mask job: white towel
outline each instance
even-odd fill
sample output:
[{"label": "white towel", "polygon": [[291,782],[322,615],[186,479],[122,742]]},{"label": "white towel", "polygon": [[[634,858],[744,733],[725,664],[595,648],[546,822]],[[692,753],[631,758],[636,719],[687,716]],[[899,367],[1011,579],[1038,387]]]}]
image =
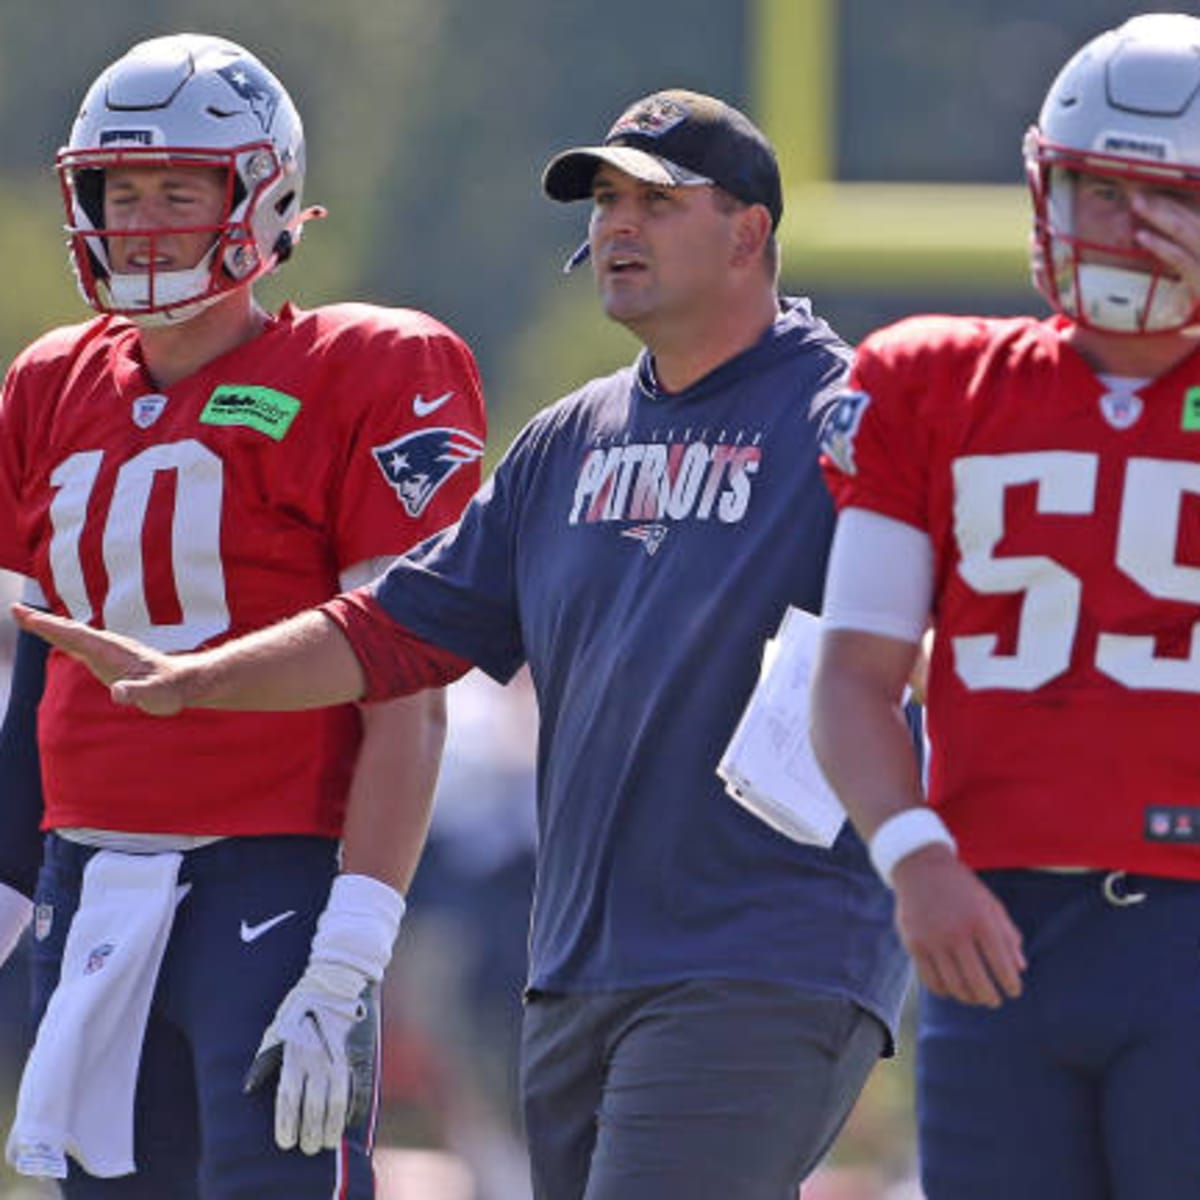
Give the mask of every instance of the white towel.
[{"label": "white towel", "polygon": [[21,1079],[16,1115],[6,1148],[7,1160],[22,1174],[64,1179],[68,1153],[91,1175],[104,1178],[134,1173],[134,1100],[145,1026],[177,903],[176,879],[183,856],[177,852],[141,855],[102,850],[93,856],[84,871],[81,901],[67,936],[60,981],[49,1002]]}]

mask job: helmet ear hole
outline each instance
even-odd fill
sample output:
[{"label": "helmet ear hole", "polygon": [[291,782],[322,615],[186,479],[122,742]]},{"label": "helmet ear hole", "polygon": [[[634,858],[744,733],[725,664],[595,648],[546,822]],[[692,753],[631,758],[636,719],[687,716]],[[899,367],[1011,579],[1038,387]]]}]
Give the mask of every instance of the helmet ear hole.
[{"label": "helmet ear hole", "polygon": [[274,245],[273,250],[277,263],[282,264],[290,258],[294,249],[294,240],[290,231],[284,230],[279,235]]},{"label": "helmet ear hole", "polygon": [[94,227],[98,229],[104,226],[104,174],[102,170],[91,168],[76,170],[72,176],[74,192],[79,205]]},{"label": "helmet ear hole", "polygon": [[293,207],[297,199],[297,195],[294,190],[290,190],[278,199],[274,205],[276,213],[281,217],[285,215],[289,208]]}]

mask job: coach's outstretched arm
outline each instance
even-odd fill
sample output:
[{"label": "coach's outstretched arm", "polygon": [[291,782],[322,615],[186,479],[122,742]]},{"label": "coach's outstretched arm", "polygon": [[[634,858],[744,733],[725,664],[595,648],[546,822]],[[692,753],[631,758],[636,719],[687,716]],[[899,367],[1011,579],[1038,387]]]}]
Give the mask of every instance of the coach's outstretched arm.
[{"label": "coach's outstretched arm", "polygon": [[356,654],[337,626],[318,610],[308,610],[268,628],[203,651],[174,655],[164,654],[133,639],[15,603],[11,612],[18,625],[83,663],[109,690],[114,703],[134,706],[151,715],[170,716],[185,708],[213,708],[254,711],[290,711],[322,707],[358,700],[364,695],[366,679]]}]

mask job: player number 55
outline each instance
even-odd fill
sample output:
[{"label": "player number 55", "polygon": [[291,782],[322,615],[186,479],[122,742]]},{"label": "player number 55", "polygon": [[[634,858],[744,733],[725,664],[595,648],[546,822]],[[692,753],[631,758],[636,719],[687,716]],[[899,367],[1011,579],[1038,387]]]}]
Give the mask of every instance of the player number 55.
[{"label": "player number 55", "polygon": [[[1038,512],[1085,516],[1094,510],[1099,456],[1087,452],[1046,451],[988,456],[967,456],[955,462],[955,533],[961,554],[960,575],[975,591],[987,594],[1023,593],[1014,654],[996,654],[996,634],[954,637],[955,668],[967,687],[1034,690],[1068,669],[1078,628],[1083,585],[1076,575],[1045,555],[997,556],[994,551],[1004,533],[1004,500],[1008,487],[1036,484]],[[1200,605],[1200,569],[1175,561],[1184,495],[1200,493],[1200,463],[1131,457],[1124,478],[1115,556],[1117,567],[1150,594],[1161,599]],[[1130,688],[1200,692],[1200,625],[1193,625],[1190,652],[1186,660],[1155,655],[1155,637],[1102,632],[1097,639],[1096,669]]]}]

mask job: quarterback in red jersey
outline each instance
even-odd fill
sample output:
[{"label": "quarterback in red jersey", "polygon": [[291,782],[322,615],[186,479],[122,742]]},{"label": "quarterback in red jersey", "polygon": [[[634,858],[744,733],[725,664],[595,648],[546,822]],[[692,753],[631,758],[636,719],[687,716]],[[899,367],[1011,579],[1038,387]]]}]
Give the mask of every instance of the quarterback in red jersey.
[{"label": "quarterback in red jersey", "polygon": [[[372,577],[392,558],[455,519],[479,482],[485,422],[472,353],[450,329],[423,313],[356,304],[265,312],[254,299],[253,282],[289,258],[313,209],[302,207],[303,127],[286,90],[256,57],[225,39],[180,34],[140,43],[102,73],[85,98],[58,164],[79,288],[98,317],[42,336],[8,370],[0,412],[0,565],[24,575],[47,608],[176,652],[254,631]],[[438,692],[361,710],[355,705],[310,712],[204,713],[160,723],[118,707],[78,663],[51,655],[38,717],[47,842],[36,894],[34,970],[41,1029],[27,1065],[7,1155],[22,1172],[63,1177],[67,1196],[371,1197],[370,1122],[375,1069],[370,994],[386,966],[415,862],[401,859],[399,823],[423,819],[433,792],[444,720]],[[9,924],[19,928],[30,903],[0,883]],[[1,824],[19,804],[6,794]]]},{"label": "quarterback in red jersey", "polygon": [[[826,594],[826,624],[814,689],[814,737],[820,759],[897,898],[897,922],[923,982],[917,1069],[922,1183],[929,1200],[1168,1200],[1200,1194],[1200,1123],[1194,1093],[1200,1050],[1196,949],[1200,905],[1200,357],[1200,19],[1149,13],[1089,42],[1058,73],[1024,148],[1034,207],[1034,279],[1056,313],[1047,319],[912,318],[869,337],[859,350],[849,389],[824,429],[824,465],[840,511]],[[927,697],[930,752],[927,804],[897,703],[927,627],[934,631]]]}]

